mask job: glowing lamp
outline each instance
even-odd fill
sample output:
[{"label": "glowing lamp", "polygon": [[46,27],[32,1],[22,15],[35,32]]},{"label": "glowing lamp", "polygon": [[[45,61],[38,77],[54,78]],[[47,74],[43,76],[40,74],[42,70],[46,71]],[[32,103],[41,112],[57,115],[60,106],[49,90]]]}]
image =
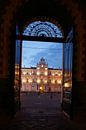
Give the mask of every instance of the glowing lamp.
[{"label": "glowing lamp", "polygon": [[42,86],[40,86],[40,91],[43,91],[44,90]]}]

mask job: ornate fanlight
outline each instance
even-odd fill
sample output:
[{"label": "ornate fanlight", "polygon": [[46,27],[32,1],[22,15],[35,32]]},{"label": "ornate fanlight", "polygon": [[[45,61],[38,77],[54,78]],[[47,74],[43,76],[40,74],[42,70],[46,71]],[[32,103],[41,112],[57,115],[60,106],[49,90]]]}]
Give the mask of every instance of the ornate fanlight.
[{"label": "ornate fanlight", "polygon": [[63,37],[61,30],[54,24],[50,22],[44,21],[36,21],[31,23],[27,26],[26,26],[23,32],[23,35],[30,36],[46,37],[52,37],[56,38],[61,37],[59,38]]}]

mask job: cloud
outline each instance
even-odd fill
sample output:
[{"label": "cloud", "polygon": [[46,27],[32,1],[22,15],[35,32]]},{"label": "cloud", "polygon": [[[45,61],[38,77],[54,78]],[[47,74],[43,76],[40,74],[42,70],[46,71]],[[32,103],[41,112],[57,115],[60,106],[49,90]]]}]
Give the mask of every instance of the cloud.
[{"label": "cloud", "polygon": [[37,66],[36,65],[42,57],[44,57],[49,66],[50,67],[59,68],[57,67],[62,67],[62,44],[58,44],[52,43],[53,44],[49,43],[46,43],[46,44],[42,42],[39,43],[41,44],[37,44],[37,41],[35,45],[33,41],[31,46],[31,43],[29,47],[29,45],[27,46],[28,48],[29,49],[25,48],[23,48],[23,52],[24,54],[22,55],[23,59],[22,57],[23,61],[23,66],[25,63],[25,66],[29,67],[33,66]]}]

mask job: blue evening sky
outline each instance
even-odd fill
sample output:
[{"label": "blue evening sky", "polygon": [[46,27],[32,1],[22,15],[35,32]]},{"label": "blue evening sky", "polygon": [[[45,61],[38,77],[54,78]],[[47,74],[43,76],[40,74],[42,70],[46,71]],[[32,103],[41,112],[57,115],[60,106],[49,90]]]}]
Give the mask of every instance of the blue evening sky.
[{"label": "blue evening sky", "polygon": [[23,41],[22,46],[22,67],[24,67],[24,66],[29,68],[32,67],[36,67],[37,64],[43,56],[44,60],[45,58],[46,63],[48,63],[48,67],[51,68],[49,67],[56,68],[62,68],[62,44],[60,43],[52,42],[48,42],[32,41]]}]

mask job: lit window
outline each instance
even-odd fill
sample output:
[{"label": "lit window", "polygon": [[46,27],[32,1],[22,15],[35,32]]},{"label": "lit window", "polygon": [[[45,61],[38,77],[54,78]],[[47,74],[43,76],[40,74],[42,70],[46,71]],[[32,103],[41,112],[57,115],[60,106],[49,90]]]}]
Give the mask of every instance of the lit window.
[{"label": "lit window", "polygon": [[33,73],[30,72],[29,74],[31,75]]},{"label": "lit window", "polygon": [[19,65],[16,64],[15,67],[17,70],[19,67]]},{"label": "lit window", "polygon": [[41,68],[37,67],[38,70]]},{"label": "lit window", "polygon": [[53,76],[56,74],[52,73]]},{"label": "lit window", "polygon": [[54,84],[55,84],[55,80],[51,80],[51,83]]},{"label": "lit window", "polygon": [[23,74],[25,75],[26,73],[24,70]]},{"label": "lit window", "polygon": [[58,76],[61,76],[61,73],[58,73]]},{"label": "lit window", "polygon": [[64,87],[68,88],[66,87],[70,87],[70,83],[66,83],[65,82]]},{"label": "lit window", "polygon": [[47,82],[47,80],[44,80],[45,85]]},{"label": "lit window", "polygon": [[22,79],[22,83],[26,83],[26,79]]},{"label": "lit window", "polygon": [[59,84],[61,84],[61,80],[58,79],[57,82]]},{"label": "lit window", "polygon": [[37,83],[40,83],[40,79],[37,79]]},{"label": "lit window", "polygon": [[49,75],[47,74],[49,73],[45,72],[45,76]]},{"label": "lit window", "polygon": [[46,71],[48,68],[45,68]]},{"label": "lit window", "polygon": [[43,65],[40,66],[43,67]]},{"label": "lit window", "polygon": [[41,72],[37,71],[37,75],[40,75],[40,73]]},{"label": "lit window", "polygon": [[32,83],[32,79],[27,80],[30,82],[28,83]]},{"label": "lit window", "polygon": [[20,73],[15,71],[15,75],[20,75],[18,74]]}]

